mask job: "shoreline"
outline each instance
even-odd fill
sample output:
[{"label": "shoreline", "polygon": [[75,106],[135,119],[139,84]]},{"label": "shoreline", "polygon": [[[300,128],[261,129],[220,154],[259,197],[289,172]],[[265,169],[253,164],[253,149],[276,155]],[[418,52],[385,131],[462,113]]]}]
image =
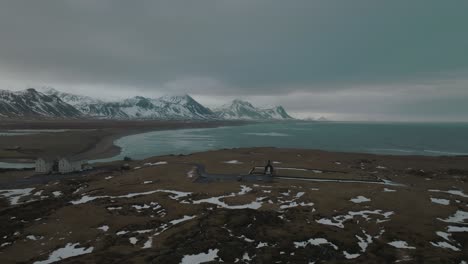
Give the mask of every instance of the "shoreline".
[{"label": "shoreline", "polygon": [[[117,140],[127,136],[156,131],[202,128],[212,128],[224,126],[232,126],[245,125],[252,122],[238,121],[129,121],[110,121],[106,120],[101,123],[97,123],[93,120],[89,122],[79,121],[76,123],[72,123],[76,121],[33,121],[30,125],[30,130],[51,129],[67,129],[63,132],[46,132],[26,135],[4,136],[0,136],[0,148],[4,150],[2,153],[0,149],[0,155],[6,152],[9,156],[0,158],[0,163],[20,164],[29,164],[33,163],[37,157],[46,156],[46,157],[63,156],[71,157],[75,159],[92,160],[110,158],[120,154],[121,148],[113,143]],[[62,154],[65,150],[60,149],[57,154],[47,148],[53,145],[42,138],[56,139],[58,136],[63,136],[62,142],[65,144],[71,141],[84,141],[83,144],[76,144],[75,148],[69,148],[69,153]],[[5,150],[11,146],[18,146],[22,143],[27,147],[27,143],[23,143],[27,139],[33,138],[36,145],[41,146],[42,153],[34,153],[34,151],[38,152],[37,148],[28,149],[22,146],[19,150],[11,151]],[[8,123],[6,124],[0,124],[0,130],[13,129],[24,129],[29,124],[20,123]],[[13,156],[17,153],[17,157]]]},{"label": "shoreline", "polygon": [[[99,122],[95,120],[86,121],[82,120],[59,120],[35,121],[28,124],[21,122],[0,124],[0,131],[8,129],[22,129],[29,127],[32,133],[25,135],[16,135],[0,136],[0,167],[6,168],[2,162],[7,163],[14,167],[18,164],[33,163],[37,157],[44,157],[54,159],[61,157],[65,157],[96,162],[106,162],[115,160],[119,155],[123,158],[122,149],[114,143],[120,139],[128,136],[161,131],[174,131],[186,129],[197,129],[249,125],[257,122],[237,121],[165,121],[143,120],[136,121],[124,120],[103,120]],[[330,152],[357,154],[384,155],[410,158],[415,156],[430,157],[468,157],[467,155],[452,155],[448,154],[428,155],[416,153],[391,153],[360,150],[361,149],[337,150],[329,149],[318,146],[277,146],[277,148],[285,148],[303,150],[318,150]],[[166,149],[166,151],[152,154],[148,156],[137,157],[136,161],[160,155],[178,154],[177,150]],[[198,152],[236,148],[232,146],[217,146],[217,148],[200,150],[193,149],[182,154],[190,155]],[[257,147],[253,145],[243,147]]]}]

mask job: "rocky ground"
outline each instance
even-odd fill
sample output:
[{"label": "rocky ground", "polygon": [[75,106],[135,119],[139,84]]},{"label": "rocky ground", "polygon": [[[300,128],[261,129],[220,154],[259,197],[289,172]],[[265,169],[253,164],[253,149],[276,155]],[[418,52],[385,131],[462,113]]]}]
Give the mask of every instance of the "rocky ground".
[{"label": "rocky ground", "polygon": [[[12,188],[3,186],[0,191],[0,263],[51,263],[57,261],[64,263],[200,263],[204,262],[249,263],[467,263],[468,256],[468,157],[404,157],[322,152],[323,151],[262,148],[212,151],[183,156],[166,156],[131,162],[131,170],[121,172],[119,162],[101,165],[99,169],[45,184],[24,185]],[[332,179],[382,179],[381,183],[337,182],[275,179],[271,182],[255,182],[231,181],[204,183],[197,181],[198,174],[193,164],[204,164],[208,173],[246,174],[253,166],[262,166],[270,158],[274,166],[283,168],[278,173],[298,176],[303,168],[314,169],[314,178]],[[31,171],[15,172],[0,172],[0,177],[8,177],[10,183],[33,176]]]}]

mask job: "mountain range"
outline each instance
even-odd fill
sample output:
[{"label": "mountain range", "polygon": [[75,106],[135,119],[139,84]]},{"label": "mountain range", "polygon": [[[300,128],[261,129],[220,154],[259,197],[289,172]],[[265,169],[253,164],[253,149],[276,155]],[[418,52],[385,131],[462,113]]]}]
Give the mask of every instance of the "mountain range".
[{"label": "mountain range", "polygon": [[188,95],[165,96],[158,98],[150,98],[138,96],[118,101],[108,102],[91,97],[62,92],[51,88],[43,88],[39,91],[32,88],[21,91],[0,90],[0,118],[89,118],[112,119],[149,119],[172,120],[254,120],[258,121],[277,120],[293,120],[281,105],[270,109],[262,109],[254,107],[251,103],[237,99],[228,104],[213,110],[204,106]]}]

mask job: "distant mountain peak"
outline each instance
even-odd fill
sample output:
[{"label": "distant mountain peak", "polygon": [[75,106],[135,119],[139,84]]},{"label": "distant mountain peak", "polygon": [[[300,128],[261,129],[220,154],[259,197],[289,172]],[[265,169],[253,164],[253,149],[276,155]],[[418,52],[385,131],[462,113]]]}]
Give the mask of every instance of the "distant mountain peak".
[{"label": "distant mountain peak", "polygon": [[38,91],[34,88],[28,88],[27,87],[26,92],[33,93],[37,93]]},{"label": "distant mountain peak", "polygon": [[82,113],[71,105],[63,101],[58,97],[54,95],[49,95],[39,92],[33,88],[28,88],[25,90],[14,92],[5,90],[0,92],[0,116],[12,118],[25,118],[30,117],[53,118],[76,118],[82,116]]},{"label": "distant mountain peak", "polygon": [[185,104],[190,103],[195,101],[190,95],[186,94],[181,94],[183,95],[165,95],[159,98],[159,100],[171,103],[180,103]]},{"label": "distant mountain peak", "polygon": [[48,86],[44,86],[44,87],[39,88],[39,91],[45,94],[60,93],[59,91],[52,87]]},{"label": "distant mountain peak", "polygon": [[222,119],[229,119],[234,120],[238,119],[243,120],[283,120],[294,119],[288,115],[282,106],[278,106],[270,109],[261,109],[253,106],[250,102],[238,99],[234,99],[230,104],[222,106],[221,108],[214,110],[217,116]]},{"label": "distant mountain peak", "polygon": [[253,108],[254,106],[249,102],[244,100],[238,99],[234,99],[231,103],[230,105],[233,106],[242,106],[251,107]]}]

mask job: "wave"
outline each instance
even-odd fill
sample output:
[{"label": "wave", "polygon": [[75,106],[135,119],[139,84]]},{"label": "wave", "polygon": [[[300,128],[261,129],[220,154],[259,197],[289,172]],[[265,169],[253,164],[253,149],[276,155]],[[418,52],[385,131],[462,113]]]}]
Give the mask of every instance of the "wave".
[{"label": "wave", "polygon": [[368,150],[375,152],[382,152],[380,151],[389,152],[398,152],[403,153],[416,154],[420,155],[426,153],[434,154],[439,155],[458,156],[463,156],[468,155],[468,153],[454,152],[445,151],[431,150],[417,150],[403,149],[383,148],[373,148]]},{"label": "wave", "polygon": [[423,150],[423,152],[438,154],[443,155],[448,155],[463,156],[468,155],[468,153],[451,152],[442,151],[432,150]]},{"label": "wave", "polygon": [[373,149],[368,149],[372,151],[378,151],[376,152],[383,151],[390,152],[394,152],[411,153],[415,153],[419,152],[416,150],[400,149],[384,148],[371,148]]},{"label": "wave", "polygon": [[264,136],[283,137],[286,136],[290,136],[290,135],[282,133],[272,132],[265,133],[255,132],[257,133],[251,132],[253,133],[242,133],[246,135]]}]

